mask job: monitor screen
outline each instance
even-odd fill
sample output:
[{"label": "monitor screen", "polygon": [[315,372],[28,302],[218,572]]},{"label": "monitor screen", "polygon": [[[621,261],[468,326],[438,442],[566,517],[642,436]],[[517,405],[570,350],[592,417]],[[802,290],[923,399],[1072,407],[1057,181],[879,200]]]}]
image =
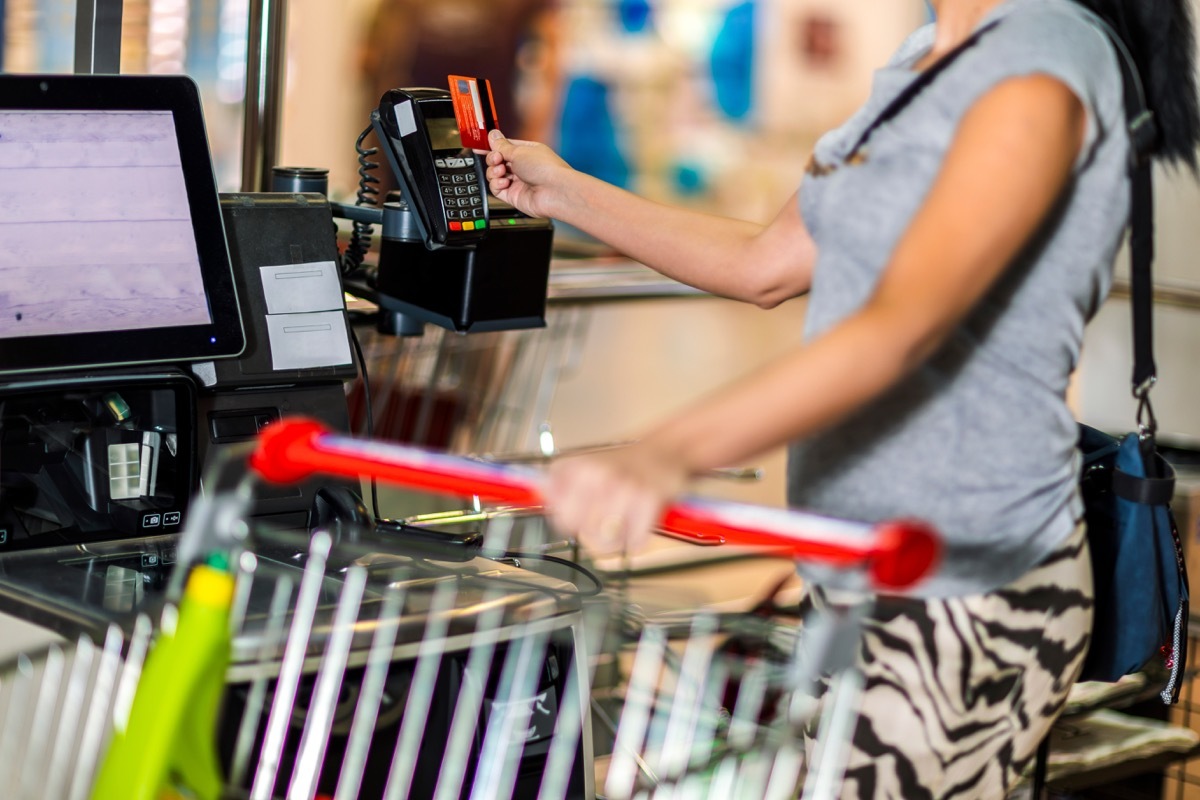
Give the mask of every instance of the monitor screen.
[{"label": "monitor screen", "polygon": [[215,183],[195,85],[184,76],[0,76],[0,373],[208,359],[237,354],[244,344]]}]

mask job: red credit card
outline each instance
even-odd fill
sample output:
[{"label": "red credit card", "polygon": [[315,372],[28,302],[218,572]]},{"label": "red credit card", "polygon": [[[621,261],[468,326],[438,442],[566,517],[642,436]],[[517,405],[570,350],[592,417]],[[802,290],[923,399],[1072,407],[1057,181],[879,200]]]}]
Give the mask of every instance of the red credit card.
[{"label": "red credit card", "polygon": [[488,139],[488,131],[497,128],[497,119],[490,81],[473,77],[449,75],[449,84],[457,123],[464,148],[480,150],[490,150]]}]

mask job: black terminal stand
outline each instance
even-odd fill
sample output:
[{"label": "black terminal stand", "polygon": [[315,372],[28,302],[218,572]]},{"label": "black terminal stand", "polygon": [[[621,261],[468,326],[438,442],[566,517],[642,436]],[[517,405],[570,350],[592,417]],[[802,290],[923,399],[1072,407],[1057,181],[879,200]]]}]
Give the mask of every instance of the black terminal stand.
[{"label": "black terminal stand", "polygon": [[349,287],[355,292],[376,301],[380,310],[378,327],[382,333],[397,335],[421,335],[425,324],[433,324],[457,333],[479,333],[544,327],[554,228],[551,220],[528,217],[495,196],[489,199],[490,219],[486,235],[474,245],[431,248],[423,241],[417,218],[399,192],[391,192],[382,208],[333,204],[333,215],[382,228],[378,267],[369,285]]}]

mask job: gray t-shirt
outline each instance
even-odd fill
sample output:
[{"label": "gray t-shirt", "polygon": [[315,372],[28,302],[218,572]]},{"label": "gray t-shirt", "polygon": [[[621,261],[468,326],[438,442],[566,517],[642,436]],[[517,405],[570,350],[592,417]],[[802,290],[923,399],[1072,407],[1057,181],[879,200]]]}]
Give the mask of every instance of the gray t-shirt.
[{"label": "gray t-shirt", "polygon": [[[993,10],[980,26],[1001,19],[894,118],[872,133],[864,164],[844,165],[847,152],[883,109],[917,74],[910,67],[933,46],[932,25],[915,32],[876,76],[869,101],[845,125],[820,139],[813,158],[827,168],[805,177],[799,207],[819,250],[805,326],[809,342],[860,308],[872,292],[897,243],[933,182],[962,117],[981,96],[1008,78],[1045,73],[1069,86],[1087,108],[1086,141],[1066,193],[1041,231],[932,359],[872,404],[837,426],[792,445],[789,462],[789,503],[819,513],[865,521],[918,517],[937,526],[948,547],[940,571],[914,592],[927,597],[981,593],[1001,586],[1031,569],[1068,537],[1079,518],[1077,428],[1065,400],[1070,375],[1078,361],[1085,322],[1095,313],[1110,288],[1113,262],[1127,221],[1129,201],[1122,81],[1114,50],[1088,13],[1071,0],[1010,0]],[[823,570],[803,568],[808,579],[834,587],[857,588],[852,580]]]}]

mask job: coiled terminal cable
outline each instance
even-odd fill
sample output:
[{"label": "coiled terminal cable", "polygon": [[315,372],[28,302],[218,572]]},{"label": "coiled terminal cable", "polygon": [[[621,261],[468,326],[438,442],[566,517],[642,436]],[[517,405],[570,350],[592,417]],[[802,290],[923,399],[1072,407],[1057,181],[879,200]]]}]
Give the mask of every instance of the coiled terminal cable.
[{"label": "coiled terminal cable", "polygon": [[[355,206],[377,206],[379,193],[377,186],[381,181],[371,173],[379,167],[379,162],[370,160],[379,153],[378,148],[368,148],[364,146],[365,139],[372,133],[372,126],[368,125],[358,137],[355,145],[359,163],[359,185]],[[354,221],[350,240],[342,259],[342,275],[350,275],[360,268],[369,249],[374,228],[370,223]]]}]

